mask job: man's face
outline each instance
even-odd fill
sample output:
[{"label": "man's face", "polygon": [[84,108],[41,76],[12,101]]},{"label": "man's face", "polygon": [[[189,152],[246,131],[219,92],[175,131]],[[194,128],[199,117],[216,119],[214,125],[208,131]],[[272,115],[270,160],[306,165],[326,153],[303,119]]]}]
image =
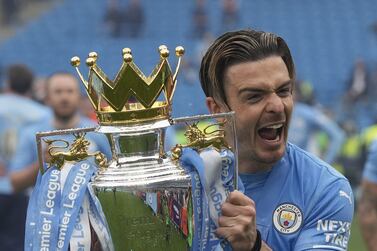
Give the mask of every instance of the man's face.
[{"label": "man's face", "polygon": [[58,118],[66,120],[71,118],[77,112],[79,105],[80,97],[80,93],[77,81],[75,78],[69,75],[62,74],[58,74],[51,78],[47,88],[47,100],[48,104],[53,110],[55,114]]},{"label": "man's face", "polygon": [[[254,166],[251,168],[266,168],[270,167],[280,159],[284,154],[287,140],[288,129],[288,125],[291,115],[293,106],[292,89],[292,82],[285,64],[281,57],[276,56],[272,56],[255,62],[247,62],[234,65],[227,69],[224,76],[224,87],[228,105],[230,109],[236,112],[236,121],[238,145],[240,165],[246,164]],[[215,110],[218,105],[217,111],[212,110],[207,98],[207,104],[212,112],[218,112],[227,111],[227,106],[214,104]],[[245,167],[240,166],[242,171],[245,171]]]}]

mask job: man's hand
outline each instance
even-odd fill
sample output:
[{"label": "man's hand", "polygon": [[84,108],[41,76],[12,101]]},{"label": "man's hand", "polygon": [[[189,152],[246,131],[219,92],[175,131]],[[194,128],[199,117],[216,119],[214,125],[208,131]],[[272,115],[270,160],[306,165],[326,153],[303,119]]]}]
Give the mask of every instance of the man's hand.
[{"label": "man's hand", "polygon": [[6,174],[6,170],[4,165],[0,160],[0,176],[5,176]]},{"label": "man's hand", "polygon": [[255,205],[254,201],[239,191],[235,191],[230,193],[226,201],[222,205],[222,216],[220,216],[218,221],[219,225],[216,231],[217,235],[224,238],[228,240],[235,251],[242,250],[250,251],[253,247],[256,240],[257,235],[256,228],[256,212]]},{"label": "man's hand", "polygon": [[364,238],[368,247],[372,251],[377,251],[377,240],[376,236],[377,230],[377,184],[364,180],[362,183],[362,191],[361,196],[358,207],[358,214],[360,225],[362,232]]}]

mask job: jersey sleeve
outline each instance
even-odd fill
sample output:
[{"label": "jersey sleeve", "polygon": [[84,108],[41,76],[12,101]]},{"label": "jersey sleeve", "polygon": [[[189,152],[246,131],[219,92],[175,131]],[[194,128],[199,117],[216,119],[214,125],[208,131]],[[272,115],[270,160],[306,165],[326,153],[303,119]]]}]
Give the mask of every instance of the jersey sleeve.
[{"label": "jersey sleeve", "polygon": [[363,174],[363,179],[364,179],[377,184],[377,141],[374,141],[371,145],[369,149],[369,150],[366,163],[365,164]]},{"label": "jersey sleeve", "polygon": [[22,132],[20,136],[20,140],[16,148],[15,154],[14,155],[10,163],[9,171],[11,172],[21,170],[37,161],[37,149],[34,131],[28,130],[27,129]]},{"label": "jersey sleeve", "polygon": [[313,198],[315,203],[311,211],[308,212],[309,216],[305,218],[304,223],[294,248],[295,251],[310,250],[329,250],[346,251],[350,235],[350,229],[353,216],[354,206],[354,201],[351,188],[347,180],[343,178],[339,178],[328,185],[324,187],[318,187],[319,194]]}]

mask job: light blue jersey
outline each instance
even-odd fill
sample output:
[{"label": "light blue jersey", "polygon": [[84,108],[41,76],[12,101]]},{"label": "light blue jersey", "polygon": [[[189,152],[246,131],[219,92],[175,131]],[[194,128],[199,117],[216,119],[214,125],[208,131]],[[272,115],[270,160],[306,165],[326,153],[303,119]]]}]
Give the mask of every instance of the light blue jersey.
[{"label": "light blue jersey", "polygon": [[377,184],[377,140],[374,140],[371,144],[368,150],[368,155],[366,163],[364,167],[363,175],[363,179],[364,179]]},{"label": "light blue jersey", "polygon": [[305,150],[318,155],[320,154],[314,135],[318,132],[325,132],[329,139],[329,143],[326,150],[323,154],[323,159],[328,163],[332,163],[335,159],[342,146],[345,137],[345,133],[334,121],[329,118],[318,108],[297,102],[295,105],[292,116],[289,132],[289,141],[295,144]]},{"label": "light blue jersey", "polygon": [[323,161],[292,144],[288,143],[285,155],[279,162],[274,165],[271,171],[253,174],[240,174],[241,178],[245,187],[245,193],[256,202],[257,222],[257,227],[261,234],[263,240],[274,250],[342,250],[346,250],[350,234],[350,226],[353,218],[354,204],[352,191],[347,179]]},{"label": "light blue jersey", "polygon": [[[56,130],[52,124],[52,120],[38,123],[29,127],[25,128],[21,134],[21,139],[15,154],[15,158],[12,159],[10,166],[10,172],[22,169],[33,163],[35,163],[38,159],[36,140],[35,134],[38,132],[44,132],[49,131]],[[103,152],[109,159],[111,156],[110,147],[108,142],[105,136],[98,133],[90,132],[85,136],[90,142],[89,152],[99,151]],[[90,120],[82,116],[78,125],[77,126],[78,128],[89,127],[94,127],[98,125]],[[49,139],[62,139],[71,142],[73,141],[74,137],[73,135],[58,135],[60,136],[49,137]]]},{"label": "light blue jersey", "polygon": [[8,169],[9,162],[12,158],[20,139],[20,133],[24,127],[36,122],[45,121],[52,116],[49,108],[38,103],[28,98],[19,95],[11,94],[1,94],[0,97],[0,159],[7,169]]}]

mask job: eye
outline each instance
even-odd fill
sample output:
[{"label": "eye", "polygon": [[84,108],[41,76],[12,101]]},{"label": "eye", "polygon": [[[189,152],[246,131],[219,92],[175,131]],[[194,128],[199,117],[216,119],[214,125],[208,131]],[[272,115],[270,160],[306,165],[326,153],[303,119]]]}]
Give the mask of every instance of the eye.
[{"label": "eye", "polygon": [[280,97],[287,97],[291,95],[291,88],[289,87],[285,87],[283,88],[278,90],[277,93]]},{"label": "eye", "polygon": [[247,101],[251,103],[256,103],[260,101],[263,97],[261,94],[251,94],[247,96]]}]

